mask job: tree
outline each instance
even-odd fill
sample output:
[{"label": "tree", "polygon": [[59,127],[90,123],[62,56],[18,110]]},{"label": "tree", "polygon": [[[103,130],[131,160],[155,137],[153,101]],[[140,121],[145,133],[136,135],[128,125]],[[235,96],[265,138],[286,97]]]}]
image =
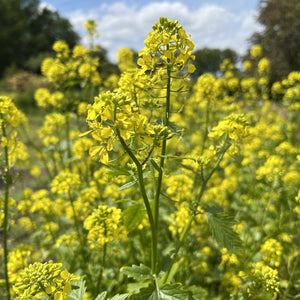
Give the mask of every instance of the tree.
[{"label": "tree", "polygon": [[79,37],[68,20],[59,16],[59,14],[46,8],[41,9],[39,0],[0,0],[0,61],[0,75],[4,73],[5,68],[13,64],[20,68],[26,67],[26,61],[33,57],[35,57],[42,53],[51,51],[52,44],[59,39],[65,40],[71,48],[79,41]]},{"label": "tree", "polygon": [[192,74],[191,74],[194,79],[195,79],[204,73],[211,73],[216,76],[217,76],[220,69],[220,65],[225,58],[229,58],[234,65],[237,61],[238,61],[239,57],[237,53],[233,50],[231,49],[219,50],[221,49],[213,49],[205,47],[201,49],[194,51],[193,55],[195,55],[195,59],[193,62],[196,68],[196,71]]},{"label": "tree", "polygon": [[270,61],[271,65],[271,82],[282,79],[290,72],[294,70],[300,70],[300,5],[299,0],[260,0],[258,19],[259,23],[263,25],[264,29],[260,32],[255,32],[249,40],[254,44],[259,44],[262,46],[264,54]]}]

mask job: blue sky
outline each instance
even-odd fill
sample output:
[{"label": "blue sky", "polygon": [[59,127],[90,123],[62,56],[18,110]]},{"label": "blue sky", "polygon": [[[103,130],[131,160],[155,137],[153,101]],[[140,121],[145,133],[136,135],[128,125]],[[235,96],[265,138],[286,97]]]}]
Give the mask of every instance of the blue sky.
[{"label": "blue sky", "polygon": [[82,36],[82,42],[86,44],[85,32],[82,25],[89,19],[95,20],[98,25],[98,29],[100,36],[96,42],[108,50],[108,56],[111,61],[116,61],[116,54],[118,50],[123,47],[127,47],[138,51],[143,48],[143,42],[155,21],[161,16],[179,20],[179,22],[191,36],[191,39],[195,42],[196,50],[205,47],[218,48],[222,49],[229,48],[236,50],[239,54],[244,54],[249,45],[247,40],[253,32],[262,29],[256,21],[256,16],[259,0],[178,0],[174,1],[136,0],[84,0],[80,1],[70,0],[41,0],[41,5],[56,10],[63,16],[68,18],[73,25],[75,30]]}]

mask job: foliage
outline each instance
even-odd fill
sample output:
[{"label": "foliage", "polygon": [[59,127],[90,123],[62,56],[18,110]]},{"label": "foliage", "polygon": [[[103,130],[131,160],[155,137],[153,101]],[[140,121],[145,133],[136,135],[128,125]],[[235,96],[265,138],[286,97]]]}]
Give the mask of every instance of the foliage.
[{"label": "foliage", "polygon": [[46,8],[40,9],[40,4],[39,0],[0,0],[0,27],[1,25],[0,42],[1,46],[0,51],[0,76],[3,75],[4,69],[14,63],[19,69],[28,66],[27,61],[44,52],[49,52],[53,43],[58,40],[65,40],[72,48],[79,40],[79,36],[74,31],[70,23],[67,19],[63,18],[57,13]]},{"label": "foliage", "polygon": [[201,75],[205,73],[212,73],[214,76],[221,75],[217,73],[220,72],[220,65],[225,58],[229,59],[233,64],[237,63],[239,58],[237,53],[231,49],[227,49],[223,50],[217,49],[204,48],[194,51],[193,54],[195,55],[195,59],[193,62],[197,70],[192,74],[192,79],[197,79]]},{"label": "foliage", "polygon": [[283,0],[261,0],[259,6],[258,20],[263,27],[262,31],[254,33],[251,38],[252,44],[259,44],[262,46],[264,54],[270,61],[271,65],[271,84],[275,81],[281,80],[291,72],[300,70],[300,12],[299,1],[295,0],[291,0],[287,1]]},{"label": "foliage", "polygon": [[[54,42],[53,48],[56,54],[43,61],[41,70],[49,85],[35,92],[36,105],[45,113],[44,122],[36,134],[27,128],[25,116],[8,97],[0,97],[1,161],[0,225],[4,238],[0,253],[0,293],[10,299],[95,299],[99,300],[142,299],[194,300],[199,299],[290,299],[299,296],[299,273],[300,155],[299,148],[300,72],[292,72],[284,79],[275,83],[269,89],[270,63],[262,54],[262,47],[256,44],[251,50],[249,60],[244,63],[245,75],[236,74],[234,64],[226,58],[220,67],[225,76],[217,78],[209,73],[201,75],[195,83],[190,78],[196,67],[191,63],[194,44],[187,33],[177,21],[161,18],[154,25],[136,62],[130,49],[120,49],[118,56],[120,74],[103,79],[98,71],[101,63],[94,54],[98,47],[92,43],[96,24],[89,21],[86,26],[90,31],[91,45],[87,48],[80,45],[71,48],[63,41]],[[13,175],[22,171],[26,172],[25,183]],[[269,101],[271,96],[283,100],[280,105]],[[29,152],[19,138],[27,142]],[[29,185],[29,179],[34,179],[34,186]]]}]

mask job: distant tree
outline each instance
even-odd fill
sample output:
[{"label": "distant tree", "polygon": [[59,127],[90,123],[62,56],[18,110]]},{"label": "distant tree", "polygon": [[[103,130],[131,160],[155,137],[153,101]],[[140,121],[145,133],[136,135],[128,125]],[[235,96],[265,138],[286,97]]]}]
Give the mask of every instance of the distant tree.
[{"label": "distant tree", "polygon": [[71,48],[79,41],[79,37],[68,20],[59,16],[59,14],[46,8],[40,9],[40,0],[0,0],[0,61],[0,77],[3,73],[5,68],[13,64],[20,68],[26,68],[26,61],[35,57],[42,53],[51,51],[52,44],[57,40],[65,40]]},{"label": "distant tree", "polygon": [[250,39],[253,44],[259,44],[263,47],[264,55],[270,60],[271,66],[271,82],[282,79],[291,71],[296,70],[300,70],[300,4],[299,0],[260,0],[258,12],[258,22],[264,26],[263,31],[254,33]]},{"label": "distant tree", "polygon": [[211,73],[216,76],[217,76],[220,69],[220,65],[225,58],[229,58],[233,64],[237,63],[239,56],[234,50],[230,49],[220,50],[222,49],[214,49],[205,47],[201,49],[194,51],[195,59],[193,62],[196,68],[196,71],[191,76],[195,79],[204,73]]},{"label": "distant tree", "polygon": [[97,51],[95,51],[94,55],[98,57],[100,62],[98,70],[104,80],[112,74],[120,74],[119,68],[118,68],[117,64],[115,64],[111,63],[107,57],[107,51],[106,49],[99,46],[99,50]]}]

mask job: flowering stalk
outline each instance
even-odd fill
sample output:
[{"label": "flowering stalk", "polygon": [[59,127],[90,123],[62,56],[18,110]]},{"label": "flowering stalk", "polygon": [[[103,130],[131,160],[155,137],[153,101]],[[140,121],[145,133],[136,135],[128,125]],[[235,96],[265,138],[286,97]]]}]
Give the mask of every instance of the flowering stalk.
[{"label": "flowering stalk", "polygon": [[[4,146],[5,162],[5,186],[4,207],[4,211],[3,232],[3,239],[4,261],[4,269],[5,277],[6,295],[8,300],[10,300],[10,288],[8,270],[8,249],[7,245],[8,233],[8,211],[9,189],[9,174],[10,176],[9,160],[8,149],[7,145]],[[4,138],[6,138],[6,132],[4,124],[2,124],[2,133]],[[2,120],[2,115],[1,118]]]}]

